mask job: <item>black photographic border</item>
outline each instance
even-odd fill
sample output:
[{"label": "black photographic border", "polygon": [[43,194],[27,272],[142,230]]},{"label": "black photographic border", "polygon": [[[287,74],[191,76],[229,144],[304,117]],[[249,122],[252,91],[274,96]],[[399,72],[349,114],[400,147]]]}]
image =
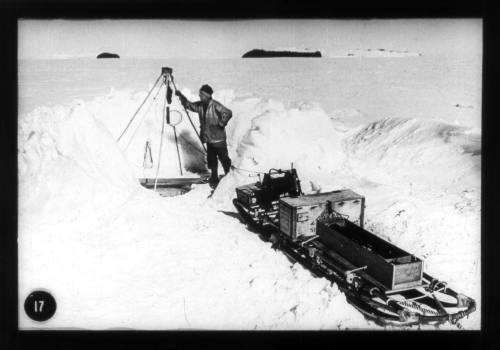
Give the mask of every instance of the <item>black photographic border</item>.
[{"label": "black photographic border", "polygon": [[[228,1],[178,0],[115,1],[81,0],[68,1],[56,0],[5,0],[0,3],[0,31],[2,38],[2,92],[4,112],[0,119],[3,170],[2,231],[0,244],[2,264],[1,304],[2,331],[0,341],[4,348],[44,346],[62,348],[101,346],[137,347],[186,348],[226,347],[231,348],[286,348],[291,346],[309,348],[332,348],[415,347],[485,348],[489,349],[500,348],[500,323],[497,319],[498,305],[498,281],[499,271],[496,251],[498,235],[493,227],[498,207],[496,183],[499,178],[496,167],[496,138],[492,133],[497,130],[495,120],[499,115],[495,110],[492,84],[498,70],[495,66],[496,51],[494,33],[495,20],[492,7],[484,1],[421,0],[417,2],[391,1],[351,2],[279,0],[232,2]],[[224,20],[280,18],[346,19],[443,18],[483,18],[483,39],[482,174],[482,227],[481,231],[482,301],[482,314],[481,331],[307,331],[68,331],[64,330],[18,331],[17,228],[17,59],[17,19],[101,19],[189,19]]]}]

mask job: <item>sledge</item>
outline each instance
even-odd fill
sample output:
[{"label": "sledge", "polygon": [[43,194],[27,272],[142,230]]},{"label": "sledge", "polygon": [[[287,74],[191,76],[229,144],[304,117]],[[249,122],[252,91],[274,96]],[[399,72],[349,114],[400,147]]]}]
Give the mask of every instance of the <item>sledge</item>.
[{"label": "sledge", "polygon": [[139,183],[144,187],[148,189],[155,189],[155,182],[156,184],[156,191],[162,196],[167,197],[179,195],[183,194],[191,190],[193,184],[204,184],[208,182],[208,175],[204,174],[199,177],[190,177],[168,178],[139,178]]},{"label": "sledge", "polygon": [[[156,187],[180,187],[189,186],[193,184],[203,184],[207,182],[207,177],[201,176],[203,177],[195,177],[187,178],[189,177],[175,178],[158,178],[156,182]],[[147,188],[154,188],[155,182],[155,178],[138,178],[141,185]]]},{"label": "sledge", "polygon": [[447,283],[434,278],[425,272],[423,260],[364,229],[364,216],[365,198],[349,189],[308,195],[303,195],[296,169],[284,170],[271,169],[262,181],[238,187],[233,203],[244,221],[270,240],[274,249],[279,249],[291,259],[299,263],[316,276],[326,278],[337,285],[346,296],[347,301],[366,317],[381,325],[408,326],[428,324],[438,325],[447,322],[461,326],[458,321],[476,310],[475,300],[448,287]]}]

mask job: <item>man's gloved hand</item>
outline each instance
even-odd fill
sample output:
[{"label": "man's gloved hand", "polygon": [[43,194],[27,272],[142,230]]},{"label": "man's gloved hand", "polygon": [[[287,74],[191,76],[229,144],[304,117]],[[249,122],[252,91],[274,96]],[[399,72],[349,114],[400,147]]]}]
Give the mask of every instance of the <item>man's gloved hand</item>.
[{"label": "man's gloved hand", "polygon": [[186,103],[187,99],[179,90],[176,90],[175,94],[177,95],[180,100],[183,105]]}]

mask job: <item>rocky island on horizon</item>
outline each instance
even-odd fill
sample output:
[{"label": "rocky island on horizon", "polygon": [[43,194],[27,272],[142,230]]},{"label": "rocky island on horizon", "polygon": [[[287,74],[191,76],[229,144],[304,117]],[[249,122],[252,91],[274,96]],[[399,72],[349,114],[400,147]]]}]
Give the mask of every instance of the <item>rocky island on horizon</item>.
[{"label": "rocky island on horizon", "polygon": [[310,52],[308,51],[303,51],[281,50],[272,50],[254,49],[245,53],[241,58],[258,58],[281,57],[322,57],[321,52],[319,51]]},{"label": "rocky island on horizon", "polygon": [[97,59],[108,58],[119,58],[121,57],[117,54],[113,53],[104,52],[100,54],[97,57]]}]

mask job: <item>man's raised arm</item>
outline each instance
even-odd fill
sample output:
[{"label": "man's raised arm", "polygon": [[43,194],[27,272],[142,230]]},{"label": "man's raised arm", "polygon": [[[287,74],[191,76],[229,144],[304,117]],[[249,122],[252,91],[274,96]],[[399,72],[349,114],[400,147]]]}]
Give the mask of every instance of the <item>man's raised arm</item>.
[{"label": "man's raised arm", "polygon": [[178,96],[182,105],[189,110],[198,113],[199,111],[198,104],[196,103],[191,102],[178,90],[176,90],[175,94]]}]

